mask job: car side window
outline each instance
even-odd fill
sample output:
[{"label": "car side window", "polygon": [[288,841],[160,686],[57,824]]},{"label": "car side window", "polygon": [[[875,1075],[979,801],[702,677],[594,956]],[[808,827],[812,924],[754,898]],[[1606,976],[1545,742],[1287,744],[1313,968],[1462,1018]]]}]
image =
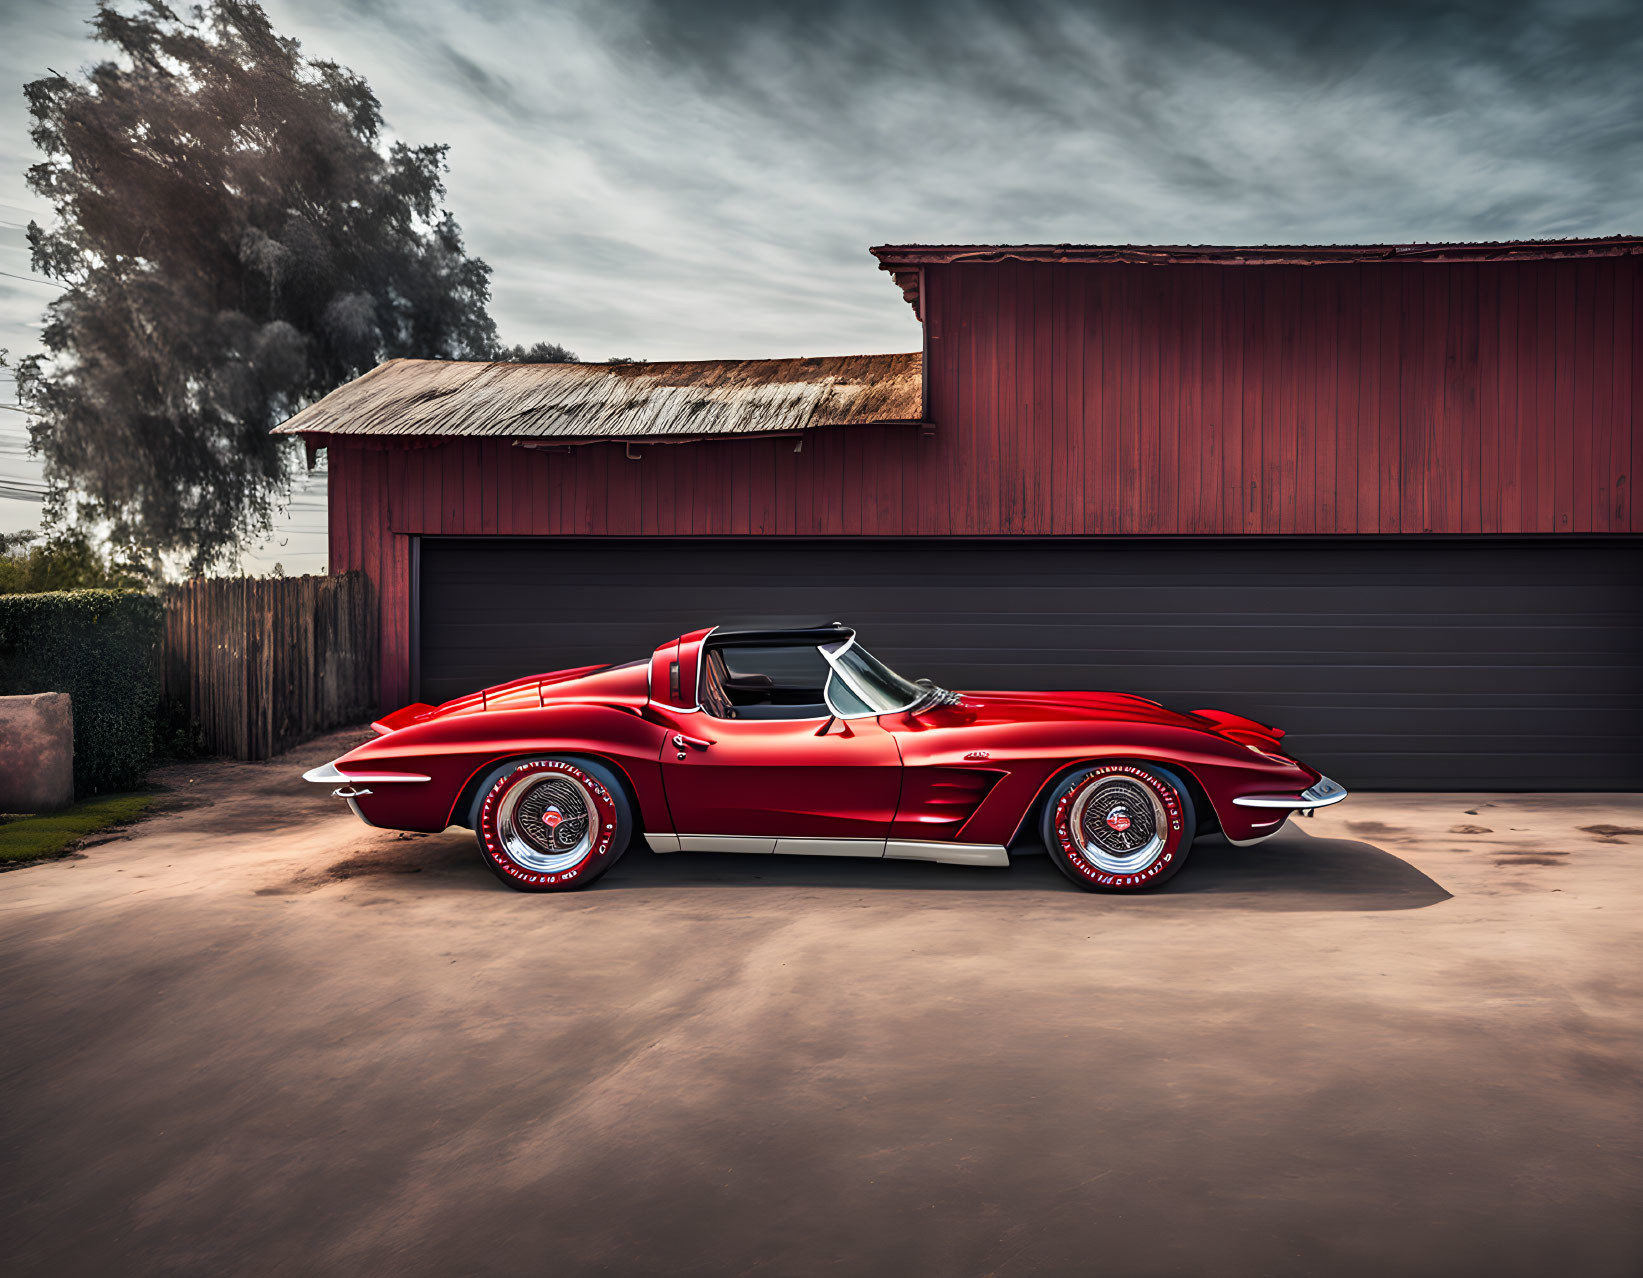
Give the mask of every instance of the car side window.
[{"label": "car side window", "polygon": [[709,648],[710,675],[726,703],[719,709],[704,703],[716,716],[739,719],[820,719],[829,714],[822,692],[831,670],[815,644],[738,644],[731,642]]},{"label": "car side window", "polygon": [[747,647],[728,646],[716,649],[723,659],[730,686],[745,682],[751,684],[768,680],[770,688],[794,691],[814,690],[818,695],[829,673],[829,666],[814,645],[795,645]]}]

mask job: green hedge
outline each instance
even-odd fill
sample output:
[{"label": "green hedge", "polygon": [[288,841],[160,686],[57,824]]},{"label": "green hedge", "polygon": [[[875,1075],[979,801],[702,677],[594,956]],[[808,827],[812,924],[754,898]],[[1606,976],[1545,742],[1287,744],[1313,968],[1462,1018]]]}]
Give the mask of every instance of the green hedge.
[{"label": "green hedge", "polygon": [[86,590],[0,596],[0,695],[56,691],[70,693],[73,703],[76,792],[81,795],[131,788],[141,781],[151,763],[155,714],[159,696],[158,651],[162,635],[162,601],[135,591]]}]

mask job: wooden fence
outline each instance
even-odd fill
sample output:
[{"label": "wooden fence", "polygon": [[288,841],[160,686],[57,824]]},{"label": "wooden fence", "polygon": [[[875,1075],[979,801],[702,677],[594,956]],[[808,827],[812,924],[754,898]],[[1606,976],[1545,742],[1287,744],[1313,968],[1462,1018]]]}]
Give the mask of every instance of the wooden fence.
[{"label": "wooden fence", "polygon": [[240,759],[262,759],[283,751],[316,732],[369,719],[377,701],[378,638],[375,599],[368,580],[357,574],[256,579],[202,579],[168,588],[165,597],[165,630],[162,660],[162,696],[179,704],[200,728],[206,750]]}]

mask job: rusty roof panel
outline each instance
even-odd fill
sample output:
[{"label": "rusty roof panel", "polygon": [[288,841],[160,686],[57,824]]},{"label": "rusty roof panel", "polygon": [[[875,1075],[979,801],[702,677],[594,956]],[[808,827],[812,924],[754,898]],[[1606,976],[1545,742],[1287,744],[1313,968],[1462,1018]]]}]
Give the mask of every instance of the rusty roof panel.
[{"label": "rusty roof panel", "polygon": [[481,436],[526,439],[688,439],[791,432],[819,426],[920,420],[922,410],[921,356],[916,353],[762,360],[616,364],[524,364],[395,359],[342,386],[276,428],[274,433],[361,436]]},{"label": "rusty roof panel", "polygon": [[1643,254],[1643,236],[1613,236],[1596,238],[1386,245],[1335,245],[1191,246],[1071,244],[1045,245],[881,245],[870,249],[884,270],[895,271],[925,266],[970,262],[1031,261],[1131,264],[1318,265],[1338,263],[1492,261]]}]

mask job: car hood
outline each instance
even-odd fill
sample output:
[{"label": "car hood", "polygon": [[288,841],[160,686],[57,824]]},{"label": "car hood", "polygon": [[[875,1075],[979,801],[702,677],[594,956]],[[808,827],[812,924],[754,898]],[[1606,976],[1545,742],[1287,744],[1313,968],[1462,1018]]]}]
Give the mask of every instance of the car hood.
[{"label": "car hood", "polygon": [[1149,699],[1125,693],[1081,691],[985,691],[961,693],[959,703],[943,710],[960,721],[978,725],[1030,722],[1116,722],[1141,723],[1211,732],[1235,741],[1267,748],[1275,747],[1284,734],[1281,730],[1229,712],[1215,710],[1177,711]]},{"label": "car hood", "polygon": [[1195,716],[1168,709],[1159,703],[1142,697],[1121,693],[1074,691],[979,691],[962,693],[953,711],[979,724],[998,722],[1093,720],[1160,723],[1203,728],[1207,723]]}]

